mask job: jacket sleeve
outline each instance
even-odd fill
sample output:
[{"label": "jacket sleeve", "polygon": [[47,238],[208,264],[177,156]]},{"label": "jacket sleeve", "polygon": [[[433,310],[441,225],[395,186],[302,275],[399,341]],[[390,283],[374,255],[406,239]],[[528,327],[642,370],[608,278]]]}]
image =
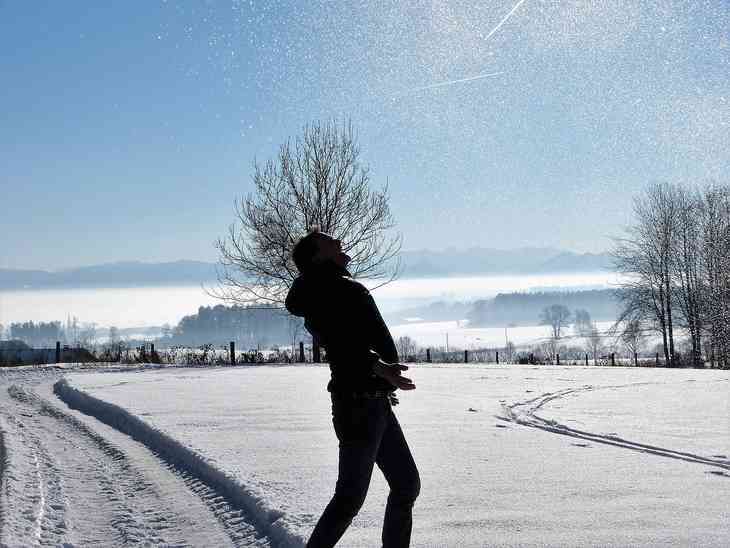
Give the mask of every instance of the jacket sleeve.
[{"label": "jacket sleeve", "polygon": [[371,294],[361,283],[353,282],[356,291],[356,311],[357,331],[365,337],[364,344],[370,353],[375,355],[387,363],[398,363],[398,355],[394,342]]},{"label": "jacket sleeve", "polygon": [[371,343],[374,351],[377,352],[382,360],[388,363],[397,363],[399,359],[396,347],[388,328],[371,294],[365,288],[365,306],[368,310],[368,315],[371,328],[370,333]]}]

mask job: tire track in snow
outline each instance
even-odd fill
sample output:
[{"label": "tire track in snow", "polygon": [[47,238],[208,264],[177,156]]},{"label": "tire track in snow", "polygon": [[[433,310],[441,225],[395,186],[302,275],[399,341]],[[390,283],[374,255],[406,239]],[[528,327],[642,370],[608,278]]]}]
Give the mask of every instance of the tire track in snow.
[{"label": "tire track in snow", "polygon": [[[33,457],[38,464],[37,474],[41,492],[48,490],[48,496],[41,497],[38,542],[42,545],[56,545],[63,541],[72,541],[87,545],[102,545],[111,541],[116,545],[134,545],[142,543],[150,545],[168,544],[164,534],[173,522],[162,501],[154,497],[154,487],[131,467],[124,454],[87,428],[29,391],[17,386],[10,386],[7,393],[18,403],[16,412],[27,419],[18,425],[33,448]],[[43,512],[56,517],[57,524],[43,518]],[[64,492],[66,481],[70,487]]]},{"label": "tire track in snow", "polygon": [[524,401],[502,406],[505,413],[505,417],[497,416],[496,418],[545,431],[631,450],[684,461],[718,467],[730,471],[730,461],[725,458],[704,456],[624,439],[615,435],[594,433],[569,427],[554,420],[545,418],[537,414],[541,407],[547,403],[573,394],[602,389],[623,388],[654,383],[632,383],[630,384],[598,387],[591,385],[575,388],[570,388],[543,394],[534,398]]},{"label": "tire track in snow", "polygon": [[261,547],[269,547],[270,543],[266,537],[259,534],[254,527],[250,525],[247,513],[231,504],[227,499],[205,483],[174,464],[165,462],[162,456],[153,451],[156,456],[161,459],[163,466],[180,477],[185,484],[194,494],[198,496],[224,528],[234,545],[239,548],[256,546]]},{"label": "tire track in snow", "polygon": [[[7,492],[2,492],[4,503],[13,508],[14,518],[3,520],[0,541],[2,545],[23,546],[31,544],[30,522],[40,523],[40,534],[32,544],[43,546],[58,546],[67,543],[85,546],[189,546],[193,538],[196,545],[238,545],[217,525],[215,530],[206,530],[204,537],[196,530],[205,524],[196,513],[198,505],[208,520],[209,513],[186,488],[181,478],[174,476],[175,499],[182,490],[185,497],[195,502],[195,511],[183,502],[168,498],[162,490],[163,478],[172,476],[155,458],[147,457],[154,462],[152,481],[136,467],[127,454],[79,419],[63,411],[31,390],[12,385],[7,389],[9,405],[1,410],[6,424],[14,422],[13,439],[17,441],[7,455],[13,462],[5,469],[8,473]],[[35,459],[39,464],[39,474],[26,474]],[[44,502],[36,493],[48,492]],[[23,516],[15,511],[24,508]]]},{"label": "tire track in snow", "polygon": [[[2,541],[11,540],[10,544],[26,544],[29,538],[35,545],[57,545],[65,542],[67,533],[66,504],[64,486],[56,465],[45,446],[20,417],[25,417],[29,414],[16,411],[16,416],[8,415],[4,424],[4,429],[8,433],[6,463],[3,481],[3,516]],[[15,466],[11,468],[9,464],[11,460]],[[11,520],[10,512],[16,519]]]},{"label": "tire track in snow", "polygon": [[231,530],[231,538],[238,546],[239,540],[235,533],[236,527],[245,522],[255,527],[257,541],[281,548],[302,548],[306,540],[291,532],[286,526],[285,515],[279,510],[270,508],[265,501],[236,480],[212,465],[201,455],[190,449],[168,435],[154,428],[136,416],[117,405],[106,402],[72,386],[63,378],[53,385],[54,393],[71,408],[93,417],[105,424],[127,435],[146,446],[171,469],[188,481],[191,489],[199,494],[227,530]]}]

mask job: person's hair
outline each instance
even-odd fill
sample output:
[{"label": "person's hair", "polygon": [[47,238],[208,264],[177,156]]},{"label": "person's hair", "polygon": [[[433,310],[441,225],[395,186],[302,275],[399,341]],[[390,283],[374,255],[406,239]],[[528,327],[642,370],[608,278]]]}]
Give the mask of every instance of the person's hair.
[{"label": "person's hair", "polygon": [[292,254],[292,258],[296,266],[300,273],[305,272],[313,263],[313,258],[318,250],[318,240],[320,233],[320,226],[314,225],[307,234],[298,240],[293,249]]}]

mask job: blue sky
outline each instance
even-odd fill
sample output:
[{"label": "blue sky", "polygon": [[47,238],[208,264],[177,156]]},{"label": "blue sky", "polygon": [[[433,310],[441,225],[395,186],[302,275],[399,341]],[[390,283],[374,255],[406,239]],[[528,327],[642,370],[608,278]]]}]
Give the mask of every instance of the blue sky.
[{"label": "blue sky", "polygon": [[[660,180],[697,184],[712,179],[727,183],[730,149],[730,2],[623,1],[599,2],[525,0],[497,32],[490,33],[517,2],[77,2],[0,2],[0,59],[2,118],[0,125],[0,208],[1,268],[59,268],[121,260],[217,259],[213,243],[233,220],[233,201],[251,190],[252,160],[273,157],[279,144],[312,120],[351,117],[375,186],[388,182],[405,248],[554,246],[581,251],[604,251],[629,218],[632,197],[646,184]],[[436,86],[494,72],[495,76]]]}]

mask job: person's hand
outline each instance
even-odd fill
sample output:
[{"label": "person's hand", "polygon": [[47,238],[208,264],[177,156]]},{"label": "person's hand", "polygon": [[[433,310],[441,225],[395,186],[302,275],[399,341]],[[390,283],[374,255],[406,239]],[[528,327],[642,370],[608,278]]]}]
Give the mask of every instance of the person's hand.
[{"label": "person's hand", "polygon": [[395,387],[404,390],[414,390],[416,387],[412,380],[401,375],[401,372],[408,370],[407,366],[398,363],[390,364],[380,360],[373,366],[373,372],[378,376],[386,380]]}]

